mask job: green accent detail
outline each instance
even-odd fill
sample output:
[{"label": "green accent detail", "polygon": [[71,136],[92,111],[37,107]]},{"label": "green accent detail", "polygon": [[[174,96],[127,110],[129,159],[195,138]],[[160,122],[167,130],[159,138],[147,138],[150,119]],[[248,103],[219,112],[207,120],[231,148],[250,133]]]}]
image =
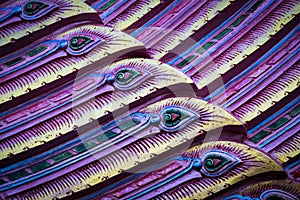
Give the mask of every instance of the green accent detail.
[{"label": "green accent detail", "polygon": [[103,6],[99,8],[99,11],[103,11],[107,9],[117,2],[119,0],[110,0],[108,3]]},{"label": "green accent detail", "polygon": [[95,142],[91,141],[87,141],[83,143],[86,149],[89,149],[97,145]]},{"label": "green accent detail", "polygon": [[[171,127],[176,125],[183,119],[187,117],[188,117],[188,115],[184,113],[179,110],[173,109],[169,110],[167,110],[163,115],[164,124],[168,127]],[[178,117],[174,119],[173,119],[172,115],[174,114],[178,116]]]},{"label": "green accent detail", "polygon": [[79,153],[83,152],[87,150],[84,144],[80,144],[80,145],[72,149]]},{"label": "green accent detail", "polygon": [[[207,171],[211,172],[215,172],[217,171],[224,166],[230,162],[231,161],[226,158],[222,156],[216,155],[210,155],[206,158],[205,158],[204,162],[204,166]],[[219,163],[215,165],[214,160],[218,160],[222,162],[219,162]]]},{"label": "green accent detail", "polygon": [[189,56],[183,60],[178,64],[177,63],[177,67],[181,68],[185,66],[191,62],[192,61],[196,59],[198,57],[194,55],[190,55],[192,56]]},{"label": "green accent detail", "polygon": [[242,15],[236,20],[231,24],[231,26],[236,27],[240,25],[242,21],[243,22],[248,16],[248,14],[246,15]]},{"label": "green accent detail", "polygon": [[248,13],[253,13],[264,1],[265,0],[260,0],[256,2],[247,12]]},{"label": "green accent detail", "polygon": [[23,170],[19,170],[19,171],[6,175],[8,176],[6,177],[12,181],[20,178],[25,176],[29,174],[27,171]]},{"label": "green accent detail", "polygon": [[111,138],[119,134],[115,132],[110,130],[111,131],[106,132],[105,135],[107,138]]},{"label": "green accent detail", "polygon": [[31,1],[27,3],[26,3],[24,7],[24,13],[27,15],[33,15],[37,13],[41,10],[47,7],[48,7],[48,5],[38,1]]},{"label": "green accent detail", "polygon": [[300,105],[299,105],[295,108],[290,112],[289,111],[289,116],[292,117],[294,117],[300,113]]},{"label": "green accent detail", "polygon": [[70,48],[73,50],[77,51],[81,49],[86,45],[94,41],[94,40],[86,36],[75,36],[71,38],[70,41]]},{"label": "green accent detail", "polygon": [[18,57],[5,63],[4,64],[5,66],[10,67],[25,60],[23,57]]},{"label": "green accent detail", "polygon": [[25,54],[28,56],[32,57],[38,54],[39,53],[40,53],[48,48],[46,47],[48,46],[40,46],[27,53]]},{"label": "green accent detail", "polygon": [[225,29],[220,33],[216,36],[213,38],[219,40],[226,36],[227,34],[233,30],[234,29],[228,28]]},{"label": "green accent detail", "polygon": [[5,183],[7,182],[1,179],[0,180],[0,185]]},{"label": "green accent detail", "polygon": [[288,122],[290,119],[286,118],[281,118],[279,119],[275,122],[269,126],[270,129],[275,130],[279,128]]},{"label": "green accent detail", "polygon": [[0,67],[0,72],[3,71],[2,67],[1,69]]},{"label": "green accent detail", "polygon": [[128,121],[125,123],[118,126],[118,128],[122,130],[123,131],[124,131],[134,126],[139,123],[139,121],[135,119],[131,119],[133,120]]},{"label": "green accent detail", "polygon": [[33,172],[37,172],[46,168],[52,165],[46,161],[41,161],[43,162],[40,162],[30,167],[30,168]]},{"label": "green accent detail", "polygon": [[270,131],[263,130],[261,131],[249,140],[252,141],[250,142],[257,143],[258,142],[265,137],[270,134]]},{"label": "green accent detail", "polygon": [[[132,80],[141,75],[138,71],[133,70],[129,69],[122,69],[118,71],[116,75],[116,79],[117,83],[119,83],[121,85],[125,85],[131,82]],[[128,75],[129,72],[129,76],[127,78],[126,75]]]},{"label": "green accent detail", "polygon": [[196,51],[197,53],[202,54],[203,53],[215,44],[217,43],[215,42],[208,42],[201,47],[201,48]]},{"label": "green accent detail", "polygon": [[118,135],[119,134],[113,131],[110,130],[108,131],[103,134],[98,135],[95,139],[96,139],[100,142],[103,142]]},{"label": "green accent detail", "polygon": [[66,151],[67,152],[64,152],[51,158],[53,161],[58,162],[59,162],[68,158],[74,155],[70,152]]}]

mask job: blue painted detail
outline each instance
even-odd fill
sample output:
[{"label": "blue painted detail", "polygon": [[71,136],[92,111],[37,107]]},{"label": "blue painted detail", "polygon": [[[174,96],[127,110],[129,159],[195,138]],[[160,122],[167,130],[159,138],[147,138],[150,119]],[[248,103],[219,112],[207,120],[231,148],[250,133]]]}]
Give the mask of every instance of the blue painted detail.
[{"label": "blue painted detail", "polygon": [[[206,56],[202,56],[201,59],[200,59],[195,62],[191,66],[187,68],[183,68],[182,71],[184,73],[186,73],[206,58],[217,50],[219,49],[219,47],[224,45],[232,38],[227,37],[227,38],[218,43],[218,45],[213,46],[213,47],[206,51],[207,52]],[[240,26],[237,27],[245,28],[251,22],[267,8],[273,1],[270,1],[265,7],[258,12],[255,12],[254,16],[253,16],[252,20],[250,19],[246,20],[244,24],[243,22]],[[232,36],[239,33],[240,32],[236,31],[236,27],[232,32]],[[225,24],[224,25],[225,27]]]},{"label": "blue painted detail", "polygon": [[95,5],[91,7],[94,8],[96,10],[97,10],[105,4],[109,2],[110,1],[104,0],[100,1]]},{"label": "blue painted detail", "polygon": [[117,5],[114,5],[115,9],[112,9],[108,12],[104,12],[103,16],[102,14],[101,17],[103,19],[105,19],[106,18],[114,12],[116,11],[114,10],[116,10],[129,1],[130,0],[121,0],[123,1],[119,1]]},{"label": "blue painted detail", "polygon": [[[35,104],[33,103],[38,102],[42,99],[52,95],[59,91],[60,90],[55,90],[57,91],[54,91],[46,95],[41,96],[36,99],[33,100],[25,103],[20,106],[17,106],[7,111],[5,111],[1,113],[0,114],[0,118],[2,118],[4,116],[14,112],[18,110],[21,110],[27,106],[30,105]],[[65,88],[69,86],[69,85],[65,87],[63,88]]]},{"label": "blue painted detail", "polygon": [[19,53],[12,54],[11,56],[5,58],[0,60],[0,63],[10,60],[17,56],[22,55],[25,53],[26,53],[39,46],[45,45],[53,43],[57,43],[56,44],[55,48],[52,49],[46,53],[44,53],[40,56],[30,61],[25,63],[25,64],[20,66],[16,68],[12,68],[11,70],[4,73],[0,74],[0,78],[8,75],[14,72],[24,68],[46,57],[56,52],[57,50],[66,48],[66,45],[67,41],[65,40],[48,40],[48,41],[37,44],[24,50]]},{"label": "blue painted detail", "polygon": [[61,40],[59,44],[60,49],[66,49],[68,45],[68,41],[66,40]]},{"label": "blue painted detail", "polygon": [[159,115],[157,115],[153,114],[150,118],[151,123],[155,123],[153,124],[158,123],[161,121],[159,120],[161,120]]},{"label": "blue painted detail", "polygon": [[136,36],[140,33],[145,29],[149,27],[154,23],[159,20],[162,16],[166,14],[173,8],[181,2],[181,0],[177,0],[175,1],[168,6],[168,7],[158,14],[153,18],[141,27],[132,33],[131,36],[135,37]]},{"label": "blue painted detail", "polygon": [[226,168],[221,171],[211,172],[205,171],[203,167],[201,170],[201,173],[208,177],[217,177],[222,175],[240,163],[242,161],[237,158],[226,152],[218,150],[211,150],[209,151],[208,151],[203,154],[202,154],[200,158],[202,163],[204,163],[206,158],[210,155],[218,155],[222,156],[227,159],[230,160],[230,163],[223,166],[221,168],[221,169],[225,167],[224,166],[226,166]]},{"label": "blue painted detail", "polygon": [[1,18],[0,19],[0,23],[1,23],[9,18],[13,15],[20,14],[22,10],[23,9],[19,6],[15,6],[17,7],[5,8],[0,8],[0,11],[4,11],[9,10],[11,11],[6,15]]},{"label": "blue painted detail", "polygon": [[[172,66],[173,65],[178,61],[185,57],[186,56],[194,50],[200,46],[203,45],[206,40],[211,37],[215,34],[220,30],[224,28],[228,23],[237,17],[243,14],[253,3],[253,1],[249,1],[245,6],[229,18],[224,21],[224,22],[215,29],[208,34],[203,38],[200,40],[189,49],[174,59],[167,63]],[[255,19],[263,10],[274,2],[274,0],[270,1],[269,1],[260,12],[255,13],[253,19]],[[246,20],[245,22],[238,26],[243,28],[246,27],[249,23],[253,21],[254,20]],[[185,73],[191,69],[191,67],[189,68],[183,69],[184,74]],[[217,47],[208,52],[210,54],[216,51]],[[228,39],[218,45],[221,46],[226,43],[229,39]],[[203,55],[203,59],[201,61],[205,58]]]},{"label": "blue painted detail", "polygon": [[[175,132],[179,130],[185,126],[186,125],[199,118],[200,117],[198,114],[191,110],[183,108],[184,107],[174,106],[167,106],[160,111],[160,115],[162,119],[162,121],[160,124],[160,128],[165,131],[170,132]],[[178,110],[185,115],[187,115],[187,120],[184,121],[184,123],[181,123],[182,121],[175,125],[171,127],[165,125],[167,124],[163,123],[164,120],[162,116],[168,111],[170,111],[171,110]]]},{"label": "blue painted detail", "polygon": [[[48,155],[53,155],[57,152],[59,152],[65,149],[75,146],[76,144],[80,144],[82,140],[86,139],[93,136],[93,134],[97,134],[99,132],[103,132],[103,130],[106,130],[115,126],[116,126],[116,122],[114,121],[102,126],[102,128],[100,128],[94,131],[88,133],[78,139],[78,138],[71,141],[70,141],[62,146],[58,147],[54,149],[39,155],[35,157],[33,157],[23,161],[4,168],[2,169],[0,169],[0,173],[2,173],[10,171],[14,169],[17,169],[23,166],[28,165],[31,163],[36,162],[40,160],[45,157],[50,156]],[[140,113],[134,113],[132,115],[138,114],[137,115]]]},{"label": "blue painted detail", "polygon": [[135,195],[128,198],[128,200],[133,200],[138,198],[158,188],[163,186],[176,179],[182,176],[192,170],[194,167],[199,165],[199,161],[200,163],[202,162],[198,160],[200,159],[195,158],[193,159],[189,158],[185,158],[183,159],[190,160],[191,163],[189,167],[182,171],[167,179],[157,184],[156,185],[149,188]]},{"label": "blue painted detail", "polygon": [[252,86],[248,88],[237,96],[237,97],[226,103],[224,107],[227,108],[239,99],[244,96],[252,90],[257,86],[267,79],[268,77],[272,76],[272,74],[276,72],[279,68],[283,66],[296,55],[300,52],[300,49],[297,49],[296,51],[288,55],[288,57],[283,60],[280,64],[275,67],[262,77],[255,81],[253,85],[250,85]]},{"label": "blue painted detail", "polygon": [[56,148],[37,156],[20,162],[1,169],[0,168],[0,173],[8,172],[9,171],[20,168],[26,165],[30,165],[31,163],[39,161],[43,159],[44,157],[53,156],[68,148],[71,148],[82,143],[86,139],[99,135],[99,133],[103,134],[105,132],[117,126],[120,122],[130,118],[139,118],[142,122],[144,119],[144,123],[138,127],[133,132],[132,130],[127,134],[125,136],[115,140],[106,145],[100,146],[91,150],[86,153],[75,159],[70,160],[61,165],[57,164],[56,167],[38,174],[30,178],[26,177],[21,178],[16,181],[18,182],[3,185],[2,188],[0,185],[0,191],[4,191],[32,181],[48,175],[71,165],[90,156],[91,154],[95,154],[133,135],[137,132],[149,127],[151,123],[150,119],[151,115],[149,114],[145,114],[140,112],[136,112],[112,122],[111,122],[85,134]]},{"label": "blue painted detail", "polygon": [[103,41],[105,40],[100,37],[94,35],[92,35],[98,39],[96,41],[92,41],[94,42],[89,44],[91,45],[86,45],[89,47],[85,48],[87,47],[84,47],[79,51],[72,50],[71,47],[68,47],[66,51],[72,55],[81,55],[87,53],[87,52],[92,50],[94,48],[99,44],[103,42],[105,42]]},{"label": "blue painted detail", "polygon": [[234,199],[245,200],[261,200],[258,198],[252,198],[248,196],[244,196],[237,194],[221,199],[224,200],[230,200]]},{"label": "blue painted detail", "polygon": [[124,185],[129,182],[141,176],[150,171],[152,171],[160,167],[161,166],[166,164],[171,161],[178,160],[186,160],[188,159],[180,156],[176,156],[169,158],[159,163],[158,164],[148,168],[141,172],[131,176],[128,178],[110,185],[104,189],[101,190],[82,199],[84,200],[88,200],[94,198],[107,192],[121,185]]},{"label": "blue painted detail", "polygon": [[298,96],[298,97],[281,109],[271,116],[261,122],[253,128],[248,131],[249,136],[251,134],[252,134],[263,126],[270,122],[271,121],[275,119],[279,116],[281,115],[293,107],[299,104],[300,102],[300,96]]},{"label": "blue painted detail", "polygon": [[[45,111],[30,118],[10,126],[4,129],[0,129],[0,133],[3,133],[8,131],[12,129],[25,123],[27,123],[35,119],[53,111],[62,107],[78,99],[91,92],[96,90],[99,87],[105,84],[107,80],[104,78],[101,82],[94,86],[84,92],[83,92],[76,96],[72,97],[72,99],[68,101],[61,103],[56,106],[46,110]],[[68,85],[63,88],[72,87],[73,84],[68,84]],[[100,76],[102,76],[106,77],[106,74],[100,74]],[[56,92],[54,92],[52,93],[46,96],[49,96]],[[36,102],[40,99],[38,99],[32,102]],[[79,79],[77,80],[79,81],[83,79],[83,78]],[[60,91],[63,90],[62,88]],[[91,74],[90,76],[92,76]]]},{"label": "blue painted detail", "polygon": [[300,164],[300,160],[298,160],[285,167],[285,171],[287,171],[296,166],[299,164]]},{"label": "blue painted detail", "polygon": [[107,74],[106,77],[107,82],[109,83],[113,83],[115,81],[115,77],[114,74]]},{"label": "blue painted detail", "polygon": [[198,170],[196,171],[200,171],[200,170],[202,167],[202,163],[200,159],[196,158],[195,158],[193,163],[192,164],[193,169]]},{"label": "blue painted detail", "polygon": [[195,6],[196,3],[200,3],[197,1],[190,1],[190,2],[186,8],[185,7],[184,11],[180,11],[176,13],[175,17],[170,21],[169,20],[168,24],[172,24],[177,21],[184,15],[189,12],[190,12],[190,9]]},{"label": "blue painted detail", "polygon": [[[117,80],[114,85],[117,88],[121,90],[129,90],[135,87],[139,84],[142,84],[142,81],[147,79],[151,74],[147,71],[141,68],[137,70],[135,67],[131,66],[125,66],[127,67],[123,67],[117,71],[116,76],[116,80]],[[132,74],[130,79],[127,83],[127,81],[124,82],[119,80],[120,74],[125,73],[123,72],[127,70],[132,72],[130,73]]]},{"label": "blue painted detail", "polygon": [[259,144],[258,148],[262,148],[269,144],[270,143],[274,140],[276,139],[285,133],[290,129],[294,127],[292,126],[298,125],[300,122],[300,117],[297,117],[295,121],[294,122],[290,124],[282,130],[275,135],[270,138],[260,145]]},{"label": "blue painted detail", "polygon": [[298,198],[291,194],[281,190],[275,189],[271,189],[266,191],[265,191],[260,195],[260,199],[264,200],[267,199],[273,199],[275,197],[280,197],[280,199],[298,200],[299,200]]},{"label": "blue painted detail", "polygon": [[[26,20],[35,20],[47,14],[53,10],[59,7],[57,6],[59,5],[57,5],[52,2],[43,2],[41,3],[46,3],[48,6],[44,8],[37,12],[37,13],[31,16],[27,15],[24,12],[23,14],[24,10],[20,15],[21,17]],[[27,2],[27,3],[31,3],[29,2],[31,1]],[[23,5],[26,6],[26,5],[27,4]],[[44,11],[40,12],[42,10]]]},{"label": "blue painted detail", "polygon": [[299,32],[300,27],[298,24],[298,26],[278,43],[269,51],[263,56],[248,68],[229,81],[225,86],[217,90],[208,96],[203,99],[206,101],[207,101],[214,97],[218,95],[223,91],[228,88],[255,68],[259,65],[266,60],[283,45],[286,44],[287,41],[297,33]]}]

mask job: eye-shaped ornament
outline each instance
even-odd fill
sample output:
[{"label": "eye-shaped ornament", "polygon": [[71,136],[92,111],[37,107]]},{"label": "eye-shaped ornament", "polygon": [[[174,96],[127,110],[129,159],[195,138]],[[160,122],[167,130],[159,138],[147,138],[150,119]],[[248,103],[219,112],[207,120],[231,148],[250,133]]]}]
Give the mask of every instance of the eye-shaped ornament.
[{"label": "eye-shaped ornament", "polygon": [[165,131],[170,132],[175,132],[186,126],[186,125],[199,118],[199,115],[190,110],[182,108],[183,107],[173,106],[167,106],[160,112],[160,116],[162,120],[160,124],[160,128]]},{"label": "eye-shaped ornament", "polygon": [[27,20],[35,20],[51,12],[59,6],[52,2],[38,1],[29,1],[22,5],[23,8],[20,16],[24,19]]},{"label": "eye-shaped ornament", "polygon": [[95,47],[102,42],[104,42],[105,41],[101,38],[95,35],[87,34],[77,34],[73,35],[68,39],[68,45],[67,52],[72,55],[81,55],[89,52]]},{"label": "eye-shaped ornament", "polygon": [[227,172],[241,162],[241,160],[232,155],[229,154],[229,153],[217,150],[212,150],[205,153],[201,156],[202,166],[201,171],[205,176],[212,177],[216,177],[221,175]]},{"label": "eye-shaped ornament", "polygon": [[94,41],[94,40],[86,36],[74,36],[76,37],[72,37],[70,41],[70,48],[75,51],[77,51],[81,49],[88,44]]},{"label": "eye-shaped ornament", "polygon": [[140,85],[141,84],[149,77],[150,73],[142,69],[138,69],[128,66],[124,66],[117,71],[115,76],[116,78],[115,86],[119,89],[122,90],[126,90],[131,89]]}]

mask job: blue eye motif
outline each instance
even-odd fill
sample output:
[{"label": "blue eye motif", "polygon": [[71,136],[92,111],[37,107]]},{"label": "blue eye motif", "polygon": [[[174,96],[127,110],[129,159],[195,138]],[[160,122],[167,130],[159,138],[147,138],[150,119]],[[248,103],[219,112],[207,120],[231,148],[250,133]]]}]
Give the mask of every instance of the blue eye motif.
[{"label": "blue eye motif", "polygon": [[38,0],[40,1],[30,1],[26,2],[23,6],[22,12],[20,16],[24,19],[27,20],[35,20],[51,12],[59,6],[52,2],[44,1]]},{"label": "blue eye motif", "polygon": [[124,66],[120,68],[119,68],[116,73],[116,80],[115,84],[116,88],[120,89],[121,90],[126,90],[134,88],[138,86],[144,82],[146,80],[147,80],[150,75],[151,74],[147,71],[140,68],[138,69],[132,66]]},{"label": "blue eye motif", "polygon": [[209,177],[214,177],[219,176],[225,173],[234,167],[241,162],[239,159],[225,152],[217,150],[213,150],[205,153],[201,156],[202,166],[201,172],[205,175]]},{"label": "blue eye motif", "polygon": [[168,132],[173,132],[177,131],[186,126],[186,125],[199,118],[198,114],[197,114],[190,110],[177,106],[167,106],[160,112],[160,116],[162,120],[160,126],[161,129]]}]

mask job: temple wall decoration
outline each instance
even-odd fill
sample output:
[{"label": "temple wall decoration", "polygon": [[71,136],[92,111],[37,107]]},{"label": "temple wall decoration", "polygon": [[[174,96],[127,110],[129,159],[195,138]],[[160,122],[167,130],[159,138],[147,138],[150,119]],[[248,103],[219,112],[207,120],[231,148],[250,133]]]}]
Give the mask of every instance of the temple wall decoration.
[{"label": "temple wall decoration", "polygon": [[0,2],[0,199],[38,200],[43,199],[82,199],[121,200],[146,199],[269,200],[300,200],[300,98],[299,94],[300,74],[299,50],[300,45],[299,24],[300,0],[258,0],[248,1],[226,0],[124,0],[9,0]]}]

